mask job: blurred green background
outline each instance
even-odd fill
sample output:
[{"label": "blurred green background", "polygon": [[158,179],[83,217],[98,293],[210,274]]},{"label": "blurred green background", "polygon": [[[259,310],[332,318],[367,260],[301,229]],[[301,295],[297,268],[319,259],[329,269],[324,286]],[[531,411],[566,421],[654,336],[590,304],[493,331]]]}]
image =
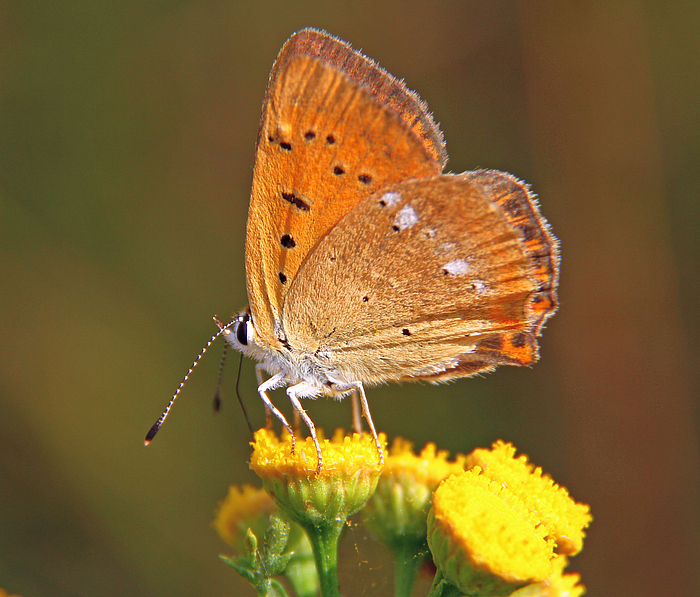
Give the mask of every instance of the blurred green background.
[{"label": "blurred green background", "polygon": [[[211,315],[230,316],[246,303],[243,263],[244,231],[259,112],[270,67],[280,47],[293,30],[310,25],[327,29],[366,52],[426,98],[446,136],[452,172],[485,167],[509,171],[532,184],[562,246],[561,308],[542,337],[542,361],[530,370],[511,369],[445,386],[393,385],[368,391],[374,420],[385,432],[464,453],[503,437],[591,505],[595,519],[582,554],[571,562],[593,596],[700,595],[700,509],[697,400],[700,363],[700,5],[697,1],[563,2],[381,2],[91,1],[0,2],[0,587],[23,596],[253,595],[216,557],[227,550],[211,528],[212,512],[230,484],[255,481],[247,466],[249,435],[234,396],[235,358],[226,373],[224,409],[215,417],[211,407],[221,346],[203,361],[155,442],[146,450],[141,441],[195,356],[215,329]],[[342,576],[345,595],[387,595],[392,591],[388,555],[353,527],[345,540]],[[326,428],[350,424],[350,405],[322,400],[308,405],[313,419]],[[264,423],[251,362],[244,363],[242,391],[256,424]],[[285,396],[278,392],[275,400],[289,412]]]}]

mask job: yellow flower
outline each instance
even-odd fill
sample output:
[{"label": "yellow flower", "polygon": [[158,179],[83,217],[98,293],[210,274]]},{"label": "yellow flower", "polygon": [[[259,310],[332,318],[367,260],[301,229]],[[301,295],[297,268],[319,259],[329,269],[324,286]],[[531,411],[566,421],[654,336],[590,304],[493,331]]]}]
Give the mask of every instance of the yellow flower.
[{"label": "yellow flower", "polygon": [[[323,468],[318,473],[315,447],[310,437],[303,442],[297,439],[295,453],[291,454],[291,437],[287,434],[280,440],[272,430],[262,429],[255,433],[250,466],[262,480],[264,486],[283,511],[287,512],[290,517],[305,526],[335,525],[361,509],[375,490],[381,467],[378,463],[376,445],[370,435],[346,437],[339,430],[332,440],[324,439],[319,429],[318,433],[323,455]],[[384,434],[380,434],[380,441],[385,445],[387,440]]]},{"label": "yellow flower", "polygon": [[525,584],[542,581],[551,573],[550,561],[553,555],[553,544],[545,539],[546,529],[539,525],[539,519],[527,509],[519,499],[501,484],[480,474],[481,470],[477,467],[458,476],[452,476],[441,484],[435,493],[428,521],[428,542],[436,564],[448,581],[465,593],[472,594],[475,588],[483,590],[482,595],[506,595]]},{"label": "yellow flower", "polygon": [[249,527],[257,537],[262,537],[269,526],[269,516],[279,509],[264,489],[245,484],[242,488],[234,485],[230,487],[226,499],[219,504],[214,523],[215,528],[222,539],[237,549],[239,553],[243,553],[243,542]]},{"label": "yellow flower", "polygon": [[592,520],[588,505],[577,503],[570,497],[566,488],[559,486],[547,475],[542,473],[541,467],[535,468],[524,454],[515,459],[515,447],[511,444],[499,441],[493,444],[492,450],[477,449],[468,458],[469,469],[479,465],[486,477],[506,484],[510,490],[519,496],[530,510],[538,513],[548,528],[550,535],[556,543],[556,552],[565,555],[574,555],[581,550],[585,535],[584,530]]},{"label": "yellow flower", "polygon": [[417,457],[413,452],[413,443],[401,438],[396,438],[392,445],[386,465],[382,473],[382,477],[395,476],[393,477],[409,476],[419,483],[431,490],[435,489],[440,482],[452,474],[462,473],[466,466],[466,456],[458,454],[454,461],[448,461],[449,452],[445,450],[438,451],[434,443],[428,443]]},{"label": "yellow flower", "polygon": [[[558,575],[553,562],[563,570],[565,560],[555,559],[554,546],[570,550],[581,546],[584,529],[591,521],[587,506],[574,503],[566,491],[528,463],[526,457],[515,458],[515,448],[498,441],[491,450],[476,450],[468,459],[472,469],[444,481],[435,492],[428,522],[428,540],[435,562],[444,578],[463,592],[473,596],[484,595],[505,596],[517,589],[535,583],[547,583],[527,590],[561,587],[561,596],[573,597],[579,594],[575,577]],[[523,590],[520,596],[531,595]]]},{"label": "yellow flower", "polygon": [[0,588],[0,597],[20,597],[17,595],[11,595],[4,590],[5,589]]},{"label": "yellow flower", "polygon": [[432,494],[441,481],[453,474],[462,473],[465,468],[466,456],[458,455],[454,461],[448,461],[448,451],[437,451],[435,444],[430,443],[425,446],[419,455],[414,454],[412,443],[397,437],[393,442],[378,484],[377,490],[362,513],[365,522],[373,533],[386,545],[393,549],[410,543],[415,545],[417,549],[426,543],[427,527],[427,515],[431,505]]},{"label": "yellow flower", "polygon": [[[261,479],[267,491],[286,514],[304,527],[310,539],[323,595],[337,594],[338,581],[337,566],[337,549],[339,537],[348,517],[361,509],[375,490],[381,469],[377,462],[377,447],[371,435],[344,437],[340,429],[331,441],[324,439],[321,431],[317,430],[323,454],[323,468],[318,472],[316,449],[310,437],[304,442],[297,440],[295,454],[291,453],[292,443],[289,434],[281,440],[271,430],[261,429],[255,433],[250,466]],[[387,437],[380,433],[380,441],[385,446]]]}]

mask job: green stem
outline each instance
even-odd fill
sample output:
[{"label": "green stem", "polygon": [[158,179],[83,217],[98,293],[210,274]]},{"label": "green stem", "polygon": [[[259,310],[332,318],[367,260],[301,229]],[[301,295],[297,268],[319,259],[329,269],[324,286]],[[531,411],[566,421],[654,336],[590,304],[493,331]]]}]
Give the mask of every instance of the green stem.
[{"label": "green stem", "polygon": [[319,578],[322,597],[340,597],[339,589],[337,563],[338,542],[344,521],[339,524],[319,526],[304,525],[311,542]]},{"label": "green stem", "polygon": [[423,562],[426,554],[421,552],[420,548],[416,548],[416,544],[408,543],[409,544],[399,545],[393,550],[395,561],[394,567],[395,571],[394,586],[394,593],[395,597],[411,597],[416,577]]}]

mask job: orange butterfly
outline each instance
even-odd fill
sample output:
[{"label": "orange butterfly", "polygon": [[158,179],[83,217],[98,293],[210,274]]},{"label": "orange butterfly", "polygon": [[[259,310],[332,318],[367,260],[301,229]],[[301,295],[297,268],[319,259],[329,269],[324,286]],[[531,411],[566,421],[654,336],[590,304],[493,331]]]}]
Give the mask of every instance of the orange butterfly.
[{"label": "orange butterfly", "polygon": [[309,428],[316,447],[320,472],[322,456],[315,429],[299,400],[324,395],[338,398],[356,392],[382,459],[381,449],[366,399],[365,386],[391,381],[422,380],[438,382],[492,370],[499,365],[530,365],[538,359],[537,335],[557,307],[558,246],[526,185],[509,174],[493,171],[441,174],[447,159],[443,137],[423,101],[402,83],[345,42],[310,27],[294,34],[284,45],[271,71],[258,137],[246,241],[246,271],[250,306],[220,331],[231,345],[257,361],[258,392],[268,408],[294,436],[288,422],[267,396],[270,390],[284,385],[294,408]]}]

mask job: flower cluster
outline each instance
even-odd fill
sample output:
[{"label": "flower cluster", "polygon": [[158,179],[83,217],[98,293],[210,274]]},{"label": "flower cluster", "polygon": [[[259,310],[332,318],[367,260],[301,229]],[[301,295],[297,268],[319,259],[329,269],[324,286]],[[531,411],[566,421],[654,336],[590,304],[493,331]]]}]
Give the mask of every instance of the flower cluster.
[{"label": "flower cluster", "polygon": [[[588,506],[574,502],[567,491],[516,451],[510,443],[496,442],[490,450],[482,449],[450,459],[432,443],[416,455],[410,442],[396,438],[382,468],[378,463],[376,446],[371,437],[345,436],[339,431],[331,440],[321,438],[324,468],[318,473],[314,443],[298,441],[293,455],[290,436],[280,438],[265,428],[256,433],[250,466],[261,478],[265,491],[251,487],[233,488],[219,510],[215,524],[220,536],[249,558],[243,561],[226,560],[254,585],[259,595],[287,595],[282,585],[274,584],[271,573],[285,575],[299,597],[315,594],[317,586],[324,597],[339,595],[337,572],[337,543],[348,517],[362,509],[362,519],[370,531],[395,554],[395,596],[411,596],[418,567],[431,556],[437,569],[429,597],[468,595],[475,597],[580,597],[584,591],[577,574],[565,574],[568,557],[580,552],[591,517]],[[305,531],[310,543],[305,544],[294,536],[294,528]],[[297,575],[312,579],[305,588],[290,572],[295,569]],[[305,554],[306,569],[292,565]],[[263,548],[258,550],[256,537],[264,537]],[[264,580],[259,570],[268,571]],[[311,571],[312,552],[315,569]]]}]

